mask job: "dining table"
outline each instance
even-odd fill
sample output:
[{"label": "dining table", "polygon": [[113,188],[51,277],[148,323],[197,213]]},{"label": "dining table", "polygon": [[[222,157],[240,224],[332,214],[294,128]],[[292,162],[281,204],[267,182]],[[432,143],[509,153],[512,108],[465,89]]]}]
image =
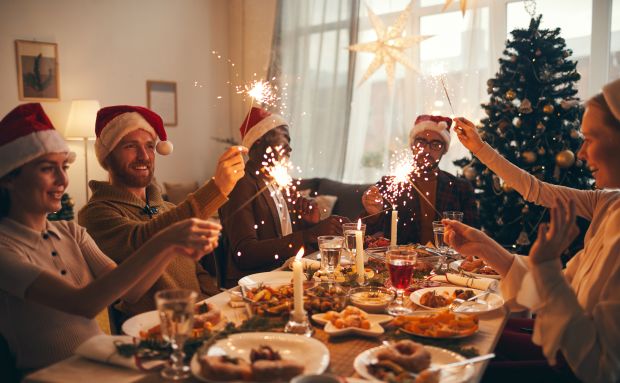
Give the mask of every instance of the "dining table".
[{"label": "dining table", "polygon": [[[156,372],[143,372],[94,361],[77,355],[68,358],[26,376],[23,381],[27,383],[44,382],[76,382],[101,383],[106,382],[129,383],[138,382],[145,383],[166,381]],[[367,350],[381,345],[381,341],[374,338],[351,336],[340,338],[331,338],[318,326],[314,326],[315,331],[312,336],[326,345],[329,351],[329,366],[326,372],[346,378],[347,382],[352,383],[365,382],[354,370],[353,362],[357,355]],[[479,314],[479,330],[472,336],[462,340],[460,346],[465,347],[474,347],[480,355],[493,352],[509,316],[509,309],[504,305],[499,308],[490,312]],[[210,297],[206,301],[221,309],[224,318],[237,324],[248,318],[248,310],[244,307],[233,307],[230,303],[231,291],[224,291],[214,296]],[[475,383],[480,381],[489,361],[484,361],[474,365],[474,372],[468,382]],[[190,377],[183,382],[200,382],[194,377]],[[414,305],[416,310],[423,309]]]}]

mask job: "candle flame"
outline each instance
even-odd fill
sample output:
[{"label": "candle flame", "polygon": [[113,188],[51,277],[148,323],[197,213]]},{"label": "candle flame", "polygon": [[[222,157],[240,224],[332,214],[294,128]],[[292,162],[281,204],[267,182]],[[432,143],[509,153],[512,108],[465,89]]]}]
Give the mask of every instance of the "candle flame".
[{"label": "candle flame", "polygon": [[357,230],[361,230],[361,223],[362,225],[361,219],[358,219],[357,226]]},{"label": "candle flame", "polygon": [[295,261],[300,261],[301,259],[304,255],[304,248],[303,245],[297,253],[295,257]]}]

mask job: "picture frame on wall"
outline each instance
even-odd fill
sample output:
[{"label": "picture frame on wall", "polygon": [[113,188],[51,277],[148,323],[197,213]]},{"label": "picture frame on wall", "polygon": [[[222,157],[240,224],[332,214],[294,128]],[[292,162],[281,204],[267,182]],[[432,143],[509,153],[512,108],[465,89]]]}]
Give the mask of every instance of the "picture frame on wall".
[{"label": "picture frame on wall", "polygon": [[18,80],[19,100],[28,101],[60,101],[60,90],[58,56],[58,48],[56,43],[21,40],[15,40],[16,57]]},{"label": "picture frame on wall", "polygon": [[153,80],[147,80],[147,107],[160,115],[165,126],[172,127],[177,126],[177,89],[176,82]]}]

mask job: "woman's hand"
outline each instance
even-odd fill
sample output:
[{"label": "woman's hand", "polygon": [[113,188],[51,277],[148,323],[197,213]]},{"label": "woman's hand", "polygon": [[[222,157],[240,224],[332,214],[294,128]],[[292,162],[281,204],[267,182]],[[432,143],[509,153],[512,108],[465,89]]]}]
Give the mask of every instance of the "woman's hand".
[{"label": "woman's hand", "polygon": [[573,200],[568,201],[555,198],[555,207],[551,209],[551,219],[549,224],[543,222],[539,225],[537,238],[529,252],[529,260],[532,266],[555,259],[559,260],[561,255],[578,235],[579,230],[576,224],[575,203]]},{"label": "woman's hand", "polygon": [[217,247],[219,238],[222,227],[217,223],[196,218],[190,218],[178,222],[159,232],[153,239],[158,242],[159,248],[166,248],[172,251],[179,251],[196,260],[211,252]]},{"label": "woman's hand", "polygon": [[463,117],[458,117],[454,119],[456,125],[456,129],[457,136],[462,144],[473,153],[476,153],[484,144],[481,138],[476,129],[475,124]]},{"label": "woman's hand", "polygon": [[233,189],[236,183],[244,174],[245,163],[242,155],[248,153],[248,149],[242,146],[232,146],[224,152],[218,161],[214,178],[214,181],[222,194],[228,196]]},{"label": "woman's hand", "polygon": [[368,215],[375,215],[379,213],[383,210],[383,198],[381,195],[378,187],[374,185],[367,189],[364,193],[362,197],[362,203]]}]

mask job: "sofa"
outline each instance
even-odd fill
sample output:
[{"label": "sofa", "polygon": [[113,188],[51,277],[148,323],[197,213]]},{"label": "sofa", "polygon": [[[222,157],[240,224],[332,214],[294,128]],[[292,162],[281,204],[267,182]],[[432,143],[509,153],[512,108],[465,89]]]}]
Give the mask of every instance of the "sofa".
[{"label": "sofa", "polygon": [[325,178],[312,178],[301,180],[297,188],[298,191],[309,191],[309,193],[302,193],[318,199],[325,196],[331,196],[336,197],[330,214],[343,216],[348,218],[353,221],[357,219],[363,210],[363,206],[361,202],[362,194],[373,184],[352,184],[344,183]]}]

